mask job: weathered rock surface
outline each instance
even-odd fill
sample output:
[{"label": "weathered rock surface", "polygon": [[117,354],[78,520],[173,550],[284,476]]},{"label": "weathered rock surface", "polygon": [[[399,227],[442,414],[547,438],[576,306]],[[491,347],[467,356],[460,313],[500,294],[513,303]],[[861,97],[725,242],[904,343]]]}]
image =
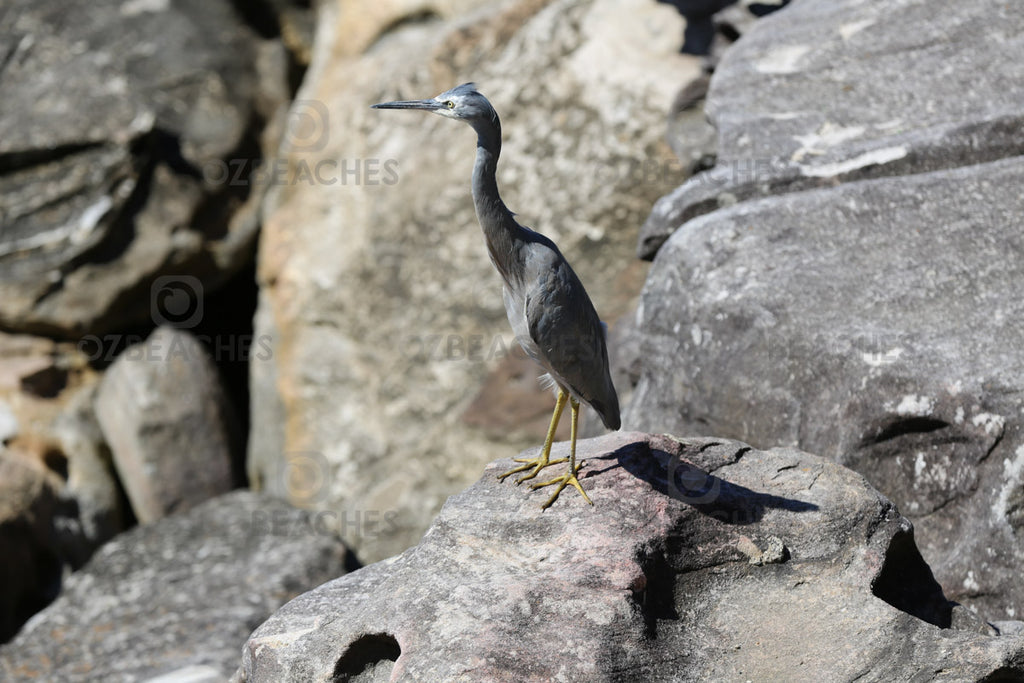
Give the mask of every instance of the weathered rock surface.
[{"label": "weathered rock surface", "polygon": [[[664,118],[675,90],[700,73],[697,60],[676,54],[682,21],[672,8],[643,0],[513,0],[502,2],[391,2],[374,4],[374,11],[326,2],[311,69],[291,113],[294,121],[305,122],[306,135],[289,134],[288,173],[267,200],[260,249],[261,298],[255,333],[273,339],[272,360],[253,364],[249,472],[252,483],[304,505],[390,516],[388,534],[358,531],[350,539],[361,558],[387,557],[415,543],[446,497],[468,484],[499,442],[512,452],[542,439],[553,400],[535,381],[493,382],[501,392],[490,397],[516,417],[516,429],[502,429],[504,411],[482,408],[479,393],[492,377],[519,377],[496,274],[488,261],[468,189],[476,138],[467,126],[414,113],[370,111],[369,105],[387,99],[430,96],[461,82],[474,80],[502,115],[505,145],[498,175],[504,197],[523,222],[554,238],[576,268],[605,320],[613,321],[632,304],[646,268],[632,259],[634,232],[654,200],[686,176],[664,140]],[[292,488],[297,460],[315,463],[317,486]]]},{"label": "weathered rock surface", "polygon": [[180,512],[233,488],[232,453],[239,448],[238,424],[216,369],[203,346],[186,331],[161,326],[146,341],[126,349],[104,375],[96,396],[95,413],[112,454],[115,466],[136,517],[143,524],[174,512]]},{"label": "weathered rock surface", "polygon": [[724,56],[714,76],[705,111],[718,129],[718,161],[715,168],[697,176],[660,200],[643,227],[638,248],[640,256],[651,259],[663,242],[686,220],[739,200],[835,184],[842,181],[900,175],[985,162],[1024,152],[1024,87],[1017,75],[1024,48],[1024,15],[1002,0],[962,3],[937,11],[933,4],[916,0],[895,0],[869,3],[804,0],[757,22]]},{"label": "weathered rock surface", "polygon": [[758,22],[726,56],[711,82],[706,107],[719,132],[718,164],[660,200],[641,232],[640,255],[659,254],[646,285],[640,316],[640,382],[624,419],[629,428],[729,436],[760,446],[789,444],[839,460],[863,473],[916,522],[921,549],[948,594],[991,620],[1020,618],[1024,603],[1019,567],[1024,556],[1024,438],[1021,434],[1020,296],[1020,192],[1024,86],[1014,76],[1024,48],[1024,17],[995,0],[943,10],[912,0],[873,3],[804,1]]},{"label": "weathered rock surface", "polygon": [[106,332],[128,324],[168,322],[169,311],[154,306],[163,278],[199,283],[211,291],[251,257],[258,225],[257,204],[265,188],[248,184],[248,169],[232,184],[228,175],[259,148],[263,124],[283,102],[274,93],[273,81],[285,79],[285,65],[268,57],[274,46],[260,43],[228,0],[189,0],[163,2],[105,0],[84,4],[31,0],[11,0],[0,18],[0,88],[4,93],[0,123],[0,327],[64,337]]},{"label": "weathered rock surface", "polygon": [[250,632],[288,599],[344,572],[346,550],[337,537],[325,531],[314,514],[293,509],[279,501],[245,491],[216,498],[186,513],[134,529],[104,546],[84,569],[68,578],[60,598],[29,622],[14,640],[0,648],[0,679],[22,681],[103,682],[138,681],[185,669],[196,673],[215,671],[223,681],[237,668],[239,650]]},{"label": "weathered rock surface", "polygon": [[911,524],[860,476],[827,460],[789,448],[757,451],[737,442],[619,433],[579,444],[588,462],[582,481],[597,505],[590,507],[569,491],[548,511],[540,512],[543,494],[495,480],[510,460],[493,463],[478,483],[450,499],[420,544],[404,553],[321,586],[286,605],[252,635],[244,650],[242,673],[248,683],[345,680],[512,681],[869,680],[1007,680],[1024,675],[1024,638],[988,636],[949,628],[951,610],[916,549]]},{"label": "weathered rock surface", "polygon": [[860,471],[915,521],[922,551],[949,596],[972,607],[987,619],[1020,618],[1024,605],[1020,568],[1024,562],[1024,434],[1020,431],[1023,387],[1020,341],[1024,336],[1024,305],[1018,291],[1024,278],[1024,239],[1020,232],[1024,162],[1020,157],[957,169],[856,183],[748,202],[692,220],[661,248],[645,288],[641,329],[641,378],[624,421],[630,428],[664,428],[739,438],[759,447],[784,443],[823,454]]}]

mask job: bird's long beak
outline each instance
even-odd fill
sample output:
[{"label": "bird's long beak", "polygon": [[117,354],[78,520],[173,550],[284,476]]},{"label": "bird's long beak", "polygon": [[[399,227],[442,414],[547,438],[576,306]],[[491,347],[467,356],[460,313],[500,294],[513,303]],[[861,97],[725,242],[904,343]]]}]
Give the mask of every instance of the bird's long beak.
[{"label": "bird's long beak", "polygon": [[375,104],[370,108],[383,109],[413,109],[431,111],[442,108],[443,104],[431,98],[426,100],[397,101]]}]

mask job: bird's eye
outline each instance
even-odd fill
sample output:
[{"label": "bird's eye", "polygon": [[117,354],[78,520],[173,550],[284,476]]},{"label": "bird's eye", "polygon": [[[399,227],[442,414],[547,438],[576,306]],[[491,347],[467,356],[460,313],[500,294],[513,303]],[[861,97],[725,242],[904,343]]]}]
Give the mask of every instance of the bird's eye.
[{"label": "bird's eye", "polygon": [[444,104],[450,109],[454,109],[455,105],[454,101],[450,100],[449,100]]}]

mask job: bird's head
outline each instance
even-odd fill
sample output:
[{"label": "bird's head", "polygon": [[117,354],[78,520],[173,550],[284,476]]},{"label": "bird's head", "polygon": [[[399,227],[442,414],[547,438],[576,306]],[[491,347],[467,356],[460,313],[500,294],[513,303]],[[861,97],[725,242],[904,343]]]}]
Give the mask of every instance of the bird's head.
[{"label": "bird's head", "polygon": [[501,130],[497,114],[488,100],[478,91],[473,83],[465,83],[440,94],[431,99],[388,102],[372,105],[375,109],[413,109],[426,111],[450,118],[465,121],[476,128],[479,124],[489,124]]}]

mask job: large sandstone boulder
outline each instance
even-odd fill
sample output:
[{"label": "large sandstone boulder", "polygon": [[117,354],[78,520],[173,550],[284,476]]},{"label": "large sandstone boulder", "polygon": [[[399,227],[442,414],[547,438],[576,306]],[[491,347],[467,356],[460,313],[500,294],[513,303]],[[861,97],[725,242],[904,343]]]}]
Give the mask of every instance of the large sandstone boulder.
[{"label": "large sandstone boulder", "polygon": [[0,648],[0,678],[6,681],[59,681],[66,683],[143,681],[163,675],[174,681],[224,681],[237,667],[239,651],[249,633],[289,599],[347,571],[347,552],[340,540],[322,525],[315,514],[292,509],[279,501],[245,491],[216,498],[186,513],[134,529],[101,548],[85,568],[68,578],[58,599],[29,622],[14,640]]},{"label": "large sandstone boulder", "polygon": [[1024,611],[1020,566],[1024,560],[1024,436],[1021,432],[1022,259],[1022,115],[1024,91],[1015,76],[1024,48],[1024,17],[1001,2],[970,3],[941,12],[920,2],[853,3],[807,0],[759,22],[727,55],[712,81],[707,106],[719,130],[719,167],[691,180],[659,202],[641,237],[641,251],[650,255],[665,237],[646,284],[640,316],[639,383],[624,420],[627,427],[735,437],[761,447],[788,444],[830,457],[861,472],[916,523],[919,545],[947,594],[990,619],[1019,618]]},{"label": "large sandstone boulder", "polygon": [[1024,636],[993,636],[994,629],[965,617],[969,631],[949,627],[958,620],[916,549],[912,525],[860,476],[825,459],[787,448],[759,451],[737,442],[622,433],[580,443],[587,464],[582,482],[596,504],[591,507],[569,490],[546,512],[539,509],[545,494],[497,481],[495,475],[511,464],[507,458],[490,464],[477,484],[451,498],[417,547],[322,586],[293,600],[255,631],[245,647],[240,680],[256,683],[345,680],[514,681],[696,681],[713,680],[872,681],[1007,680],[1024,675]]},{"label": "large sandstone boulder", "polygon": [[[611,322],[629,307],[645,269],[631,258],[634,231],[656,199],[685,175],[664,141],[665,116],[676,88],[700,74],[696,61],[676,54],[682,22],[672,8],[642,0],[539,1],[511,0],[499,3],[376,3],[353,9],[356,3],[325,3],[311,71],[293,107],[293,120],[306,122],[301,145],[293,134],[288,167],[264,207],[267,220],[261,235],[259,275],[261,291],[255,334],[274,340],[272,358],[252,365],[252,427],[249,458],[250,481],[295,503],[341,510],[350,524],[349,538],[362,558],[384,558],[414,543],[447,496],[471,482],[498,448],[511,451],[542,440],[553,399],[538,387],[535,368],[518,358],[502,305],[499,279],[488,261],[468,189],[476,139],[468,126],[414,113],[371,111],[370,104],[388,99],[432,96],[458,83],[474,80],[501,113],[505,140],[498,176],[506,201],[522,221],[555,239],[578,271],[602,315]],[[384,522],[367,526],[357,521],[368,515]]]}]

